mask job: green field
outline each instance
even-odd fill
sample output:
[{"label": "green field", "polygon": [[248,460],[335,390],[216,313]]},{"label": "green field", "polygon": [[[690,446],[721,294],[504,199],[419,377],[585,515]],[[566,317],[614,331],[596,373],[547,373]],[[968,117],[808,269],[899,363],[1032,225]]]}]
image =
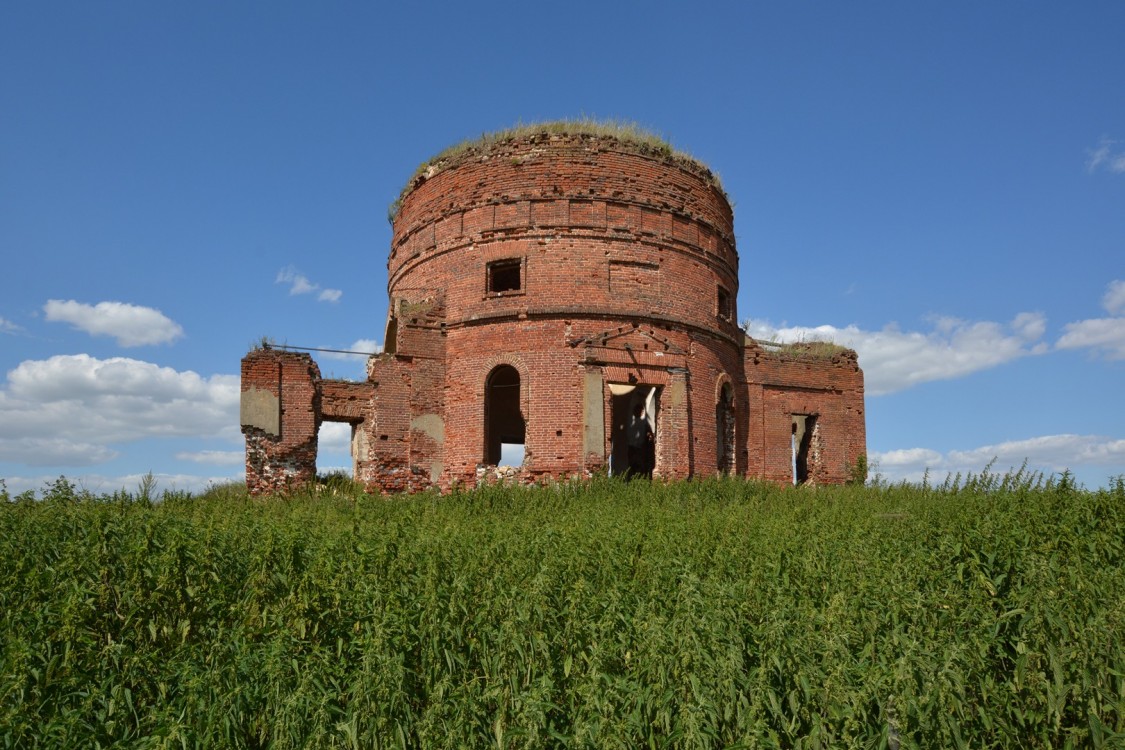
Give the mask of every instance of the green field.
[{"label": "green field", "polygon": [[668,484],[604,480],[531,489],[493,488],[444,496],[382,499],[339,490],[261,501],[228,486],[197,497],[167,494],[155,502],[146,492],[93,497],[60,479],[36,498],[0,496],[0,747],[380,747],[625,748],[652,747],[1125,747],[1125,483],[1090,492],[1062,481],[986,474],[943,486],[784,488],[732,480]]}]

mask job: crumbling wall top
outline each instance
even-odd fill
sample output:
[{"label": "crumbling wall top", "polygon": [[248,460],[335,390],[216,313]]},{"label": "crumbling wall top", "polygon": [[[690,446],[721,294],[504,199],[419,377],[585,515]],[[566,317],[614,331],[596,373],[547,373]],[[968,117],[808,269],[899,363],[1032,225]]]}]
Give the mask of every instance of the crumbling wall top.
[{"label": "crumbling wall top", "polygon": [[745,334],[743,342],[744,349],[749,356],[784,361],[838,363],[858,364],[858,355],[856,350],[828,341],[778,342],[757,339]]},{"label": "crumbling wall top", "polygon": [[632,123],[578,119],[521,125],[468,139],[445,149],[421,164],[415,171],[388,210],[388,219],[394,221],[403,200],[408,194],[431,178],[449,169],[470,161],[491,159],[534,150],[536,146],[558,145],[569,142],[582,145],[592,150],[615,150],[633,153],[666,162],[697,175],[727,198],[717,175],[695,157],[674,148],[665,139]]}]

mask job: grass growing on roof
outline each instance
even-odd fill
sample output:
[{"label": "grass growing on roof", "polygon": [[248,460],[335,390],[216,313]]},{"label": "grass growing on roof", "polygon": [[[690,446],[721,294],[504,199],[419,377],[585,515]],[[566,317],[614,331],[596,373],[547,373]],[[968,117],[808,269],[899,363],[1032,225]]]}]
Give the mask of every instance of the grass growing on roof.
[{"label": "grass growing on roof", "polygon": [[758,341],[759,345],[768,353],[776,353],[784,357],[802,359],[829,360],[848,351],[847,347],[827,341],[819,341],[780,343]]}]

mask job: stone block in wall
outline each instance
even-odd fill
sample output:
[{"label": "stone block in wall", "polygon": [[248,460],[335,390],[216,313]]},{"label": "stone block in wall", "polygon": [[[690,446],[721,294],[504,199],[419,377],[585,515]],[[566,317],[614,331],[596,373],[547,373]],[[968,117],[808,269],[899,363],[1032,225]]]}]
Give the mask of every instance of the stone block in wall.
[{"label": "stone block in wall", "polygon": [[606,225],[606,204],[600,201],[580,200],[572,200],[569,207],[570,221],[571,226],[582,228],[604,229]]},{"label": "stone block in wall", "polygon": [[538,200],[531,202],[531,222],[533,226],[546,227],[558,227],[570,225],[569,200]]},{"label": "stone block in wall", "polygon": [[663,237],[669,235],[670,214],[653,208],[645,207],[639,208],[640,226],[641,233]]},{"label": "stone block in wall", "polygon": [[278,436],[281,430],[280,424],[281,410],[280,400],[276,394],[268,389],[260,388],[255,385],[251,384],[241,392],[240,405],[240,423],[243,428],[250,427],[259,429],[269,435]]},{"label": "stone block in wall", "polygon": [[502,203],[495,206],[495,229],[516,228],[522,228],[530,225],[530,201],[518,201],[511,203]]},{"label": "stone block in wall", "polygon": [[436,224],[435,233],[435,242],[436,246],[444,246],[457,240],[462,236],[462,212],[457,211],[440,219]]},{"label": "stone block in wall", "polygon": [[472,236],[491,231],[495,225],[495,206],[490,204],[472,208],[464,212],[462,220],[462,230],[464,235]]},{"label": "stone block in wall", "polygon": [[687,217],[679,215],[673,215],[673,238],[692,245],[697,245],[698,241],[698,226],[696,222]]}]

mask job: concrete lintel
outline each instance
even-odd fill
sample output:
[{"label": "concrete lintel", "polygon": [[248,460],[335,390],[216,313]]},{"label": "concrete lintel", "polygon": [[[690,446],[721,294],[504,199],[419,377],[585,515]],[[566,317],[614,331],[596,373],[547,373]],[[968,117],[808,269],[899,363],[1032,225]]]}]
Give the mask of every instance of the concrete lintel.
[{"label": "concrete lintel", "polygon": [[445,436],[444,421],[440,415],[431,413],[417,416],[412,419],[410,425],[410,429],[421,432],[429,437],[439,445],[443,445]]},{"label": "concrete lintel", "polygon": [[604,402],[604,390],[602,373],[597,370],[589,370],[585,373],[583,393],[583,434],[582,455],[587,456],[592,453],[604,457],[605,449]]},{"label": "concrete lintel", "polygon": [[240,422],[242,427],[254,427],[274,436],[280,436],[280,400],[272,391],[252,387],[241,392],[240,407]]}]

